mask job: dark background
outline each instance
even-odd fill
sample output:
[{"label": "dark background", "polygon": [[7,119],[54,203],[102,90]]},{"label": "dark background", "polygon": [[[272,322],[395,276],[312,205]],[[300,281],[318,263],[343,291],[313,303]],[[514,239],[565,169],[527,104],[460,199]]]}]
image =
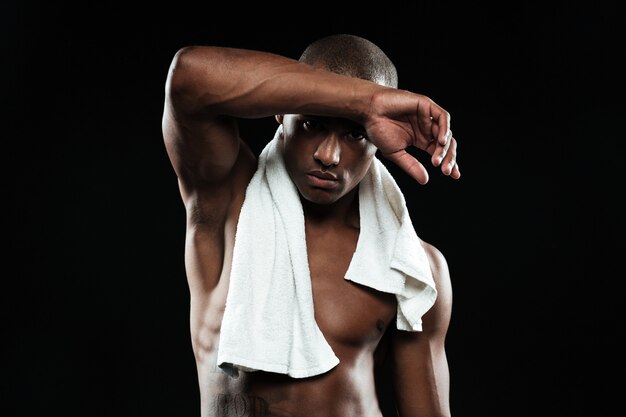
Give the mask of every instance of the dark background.
[{"label": "dark background", "polygon": [[[491,4],[426,2],[363,4],[352,13],[338,3],[279,3],[211,5],[114,3],[4,2],[1,6],[3,190],[5,247],[10,247],[2,275],[2,398],[0,412],[3,416],[199,416],[199,398],[188,326],[188,293],[183,264],[184,213],[175,178],[163,147],[160,122],[166,73],[173,54],[187,44],[211,44],[263,49],[297,58],[307,43],[328,33],[347,32],[367,37],[383,48],[398,67],[401,87],[426,94],[451,112],[463,177],[455,182],[430,167],[431,181],[422,187],[397,173],[419,235],[441,249],[448,259],[454,286],[454,308],[447,344],[451,378],[451,400],[453,416],[614,416],[623,414],[624,375],[623,244],[623,89],[624,21],[616,3],[499,3]],[[246,123],[244,131],[265,142],[276,125],[263,119],[257,132]]]}]

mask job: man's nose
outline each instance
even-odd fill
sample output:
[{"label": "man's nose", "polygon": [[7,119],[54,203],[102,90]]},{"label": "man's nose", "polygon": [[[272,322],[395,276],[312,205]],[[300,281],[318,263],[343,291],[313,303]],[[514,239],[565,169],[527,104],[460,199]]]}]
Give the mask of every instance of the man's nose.
[{"label": "man's nose", "polygon": [[340,160],[341,154],[340,141],[336,134],[331,133],[325,137],[325,138],[318,146],[314,154],[314,158],[321,163],[324,167],[332,167],[338,165]]}]

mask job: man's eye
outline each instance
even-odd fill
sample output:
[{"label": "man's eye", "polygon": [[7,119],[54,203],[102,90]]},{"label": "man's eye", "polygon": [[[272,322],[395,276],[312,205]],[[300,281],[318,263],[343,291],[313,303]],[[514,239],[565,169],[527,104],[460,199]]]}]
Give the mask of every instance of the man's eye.
[{"label": "man's eye", "polygon": [[366,135],[362,132],[357,131],[353,131],[348,134],[349,139],[354,141],[358,141],[367,139]]},{"label": "man's eye", "polygon": [[304,128],[307,130],[312,130],[317,129],[320,127],[320,123],[316,120],[305,120],[303,123]]}]

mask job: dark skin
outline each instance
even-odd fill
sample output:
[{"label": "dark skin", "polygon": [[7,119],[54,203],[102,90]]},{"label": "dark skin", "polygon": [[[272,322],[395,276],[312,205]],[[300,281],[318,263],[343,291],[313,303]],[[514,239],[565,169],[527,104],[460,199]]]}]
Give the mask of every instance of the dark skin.
[{"label": "dark skin", "polygon": [[[412,177],[424,185],[429,180],[425,168],[404,150],[411,145],[431,154],[432,163],[453,179],[461,176],[456,161],[456,143],[449,130],[449,115],[427,97],[381,85],[374,82],[339,75],[287,58],[261,52],[207,47],[195,47],[182,49],[173,60],[167,83],[163,123],[165,144],[179,181],[181,196],[188,214],[185,260],[191,299],[190,328],[197,366],[202,417],[233,416],[382,417],[377,399],[374,368],[384,340],[385,351],[392,359],[396,409],[401,417],[449,416],[448,373],[444,344],[451,308],[450,276],[444,256],[434,247],[423,241],[438,290],[437,302],[423,317],[423,332],[408,332],[395,330],[396,297],[343,279],[359,237],[358,187],[377,150],[403,168]],[[303,208],[316,321],[341,363],[323,375],[300,379],[258,371],[232,378],[216,367],[216,353],[229,282],[235,231],[246,188],[257,167],[257,158],[239,136],[236,119],[275,116],[281,128],[280,141],[288,172],[300,192]]]}]

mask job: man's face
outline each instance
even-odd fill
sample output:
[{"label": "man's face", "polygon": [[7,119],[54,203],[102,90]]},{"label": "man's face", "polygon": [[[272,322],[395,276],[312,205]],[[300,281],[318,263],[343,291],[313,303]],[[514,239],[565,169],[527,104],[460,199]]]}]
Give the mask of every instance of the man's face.
[{"label": "man's face", "polygon": [[364,129],[359,125],[346,119],[301,115],[276,116],[283,126],[283,154],[287,171],[303,198],[317,204],[331,204],[343,197],[361,181],[369,168],[377,149],[366,137]]}]

